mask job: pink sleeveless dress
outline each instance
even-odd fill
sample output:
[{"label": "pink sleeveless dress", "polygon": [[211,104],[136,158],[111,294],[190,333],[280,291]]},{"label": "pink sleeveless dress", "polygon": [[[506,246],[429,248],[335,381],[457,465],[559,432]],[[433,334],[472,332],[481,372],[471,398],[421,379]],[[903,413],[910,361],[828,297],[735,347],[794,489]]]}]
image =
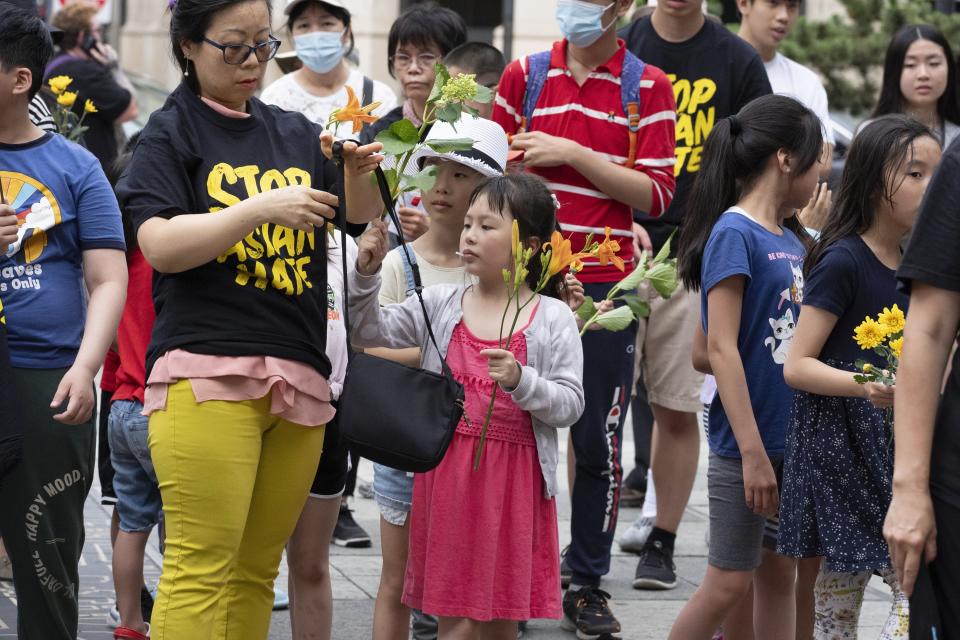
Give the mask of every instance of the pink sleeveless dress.
[{"label": "pink sleeveless dress", "polygon": [[[544,498],[544,484],[530,415],[515,404],[506,392],[498,391],[479,469],[473,472],[473,461],[494,383],[487,374],[487,360],[478,353],[485,348],[497,348],[497,342],[476,338],[462,321],[453,331],[446,358],[456,378],[465,386],[465,412],[470,421],[461,420],[445,458],[435,470],[415,476],[409,550],[403,599],[404,604],[441,617],[462,617],[480,621],[562,617],[559,575],[558,528],[555,499]],[[512,336],[508,347],[522,365],[527,361],[526,341],[521,329]]]}]

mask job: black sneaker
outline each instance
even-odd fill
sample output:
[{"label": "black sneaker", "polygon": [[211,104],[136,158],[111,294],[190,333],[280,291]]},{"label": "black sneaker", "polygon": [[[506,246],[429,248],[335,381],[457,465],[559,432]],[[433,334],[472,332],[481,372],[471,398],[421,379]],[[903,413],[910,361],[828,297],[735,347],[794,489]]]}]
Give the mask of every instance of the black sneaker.
[{"label": "black sneaker", "polygon": [[648,541],[639,554],[639,560],[634,579],[632,585],[634,589],[649,590],[664,590],[676,588],[677,578],[671,552],[665,549],[660,541]]},{"label": "black sneaker", "polygon": [[647,488],[647,475],[645,470],[640,467],[635,467],[624,480],[621,487],[620,502],[620,506],[626,508],[642,508]]},{"label": "black sneaker", "polygon": [[566,545],[561,552],[560,573],[560,580],[562,589],[567,589],[571,583],[572,579],[572,571],[567,563],[566,558],[570,548],[570,545]]},{"label": "black sneaker", "polygon": [[337,522],[334,531],[332,541],[335,545],[351,548],[367,548],[371,546],[371,538],[367,533],[354,519],[352,515],[352,510],[348,508],[346,504],[342,503],[340,507]]},{"label": "black sneaker", "polygon": [[588,586],[576,591],[569,591],[564,595],[563,602],[564,617],[561,624],[564,629],[570,631],[575,631],[578,638],[582,640],[594,640],[621,631],[621,626],[610,609],[607,602],[611,595],[598,588]]}]

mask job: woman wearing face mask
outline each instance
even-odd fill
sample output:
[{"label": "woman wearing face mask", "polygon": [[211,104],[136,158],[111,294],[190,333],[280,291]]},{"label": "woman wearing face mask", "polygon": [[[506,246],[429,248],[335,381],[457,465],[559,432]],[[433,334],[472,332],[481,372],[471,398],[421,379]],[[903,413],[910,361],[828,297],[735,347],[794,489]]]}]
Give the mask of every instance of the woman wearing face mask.
[{"label": "woman wearing face mask", "polygon": [[906,25],[895,33],[887,49],[884,65],[883,83],[878,101],[871,118],[893,113],[910,115],[932,130],[945,149],[960,131],[960,99],[955,81],[956,73],[953,54],[946,38],[938,29],[930,25]]},{"label": "woman wearing face mask", "polygon": [[[382,117],[397,105],[397,97],[386,84],[366,78],[359,70],[350,68],[345,58],[354,49],[354,39],[351,27],[351,15],[343,0],[287,0],[285,9],[288,30],[293,39],[298,57],[303,64],[302,68],[275,81],[263,91],[261,98],[264,102],[278,106],[286,110],[300,112],[312,121],[325,125],[332,111],[346,105],[348,101],[347,87],[351,88],[363,105],[378,101],[381,105],[372,113]],[[343,127],[339,135],[348,136],[352,133]]]}]

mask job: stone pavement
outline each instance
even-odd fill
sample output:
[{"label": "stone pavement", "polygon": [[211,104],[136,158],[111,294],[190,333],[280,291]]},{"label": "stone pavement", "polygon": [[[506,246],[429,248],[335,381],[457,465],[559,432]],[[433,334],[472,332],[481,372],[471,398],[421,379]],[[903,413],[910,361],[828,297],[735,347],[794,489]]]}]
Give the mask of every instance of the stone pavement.
[{"label": "stone pavement", "polygon": [[[623,626],[622,638],[632,640],[658,640],[666,637],[676,615],[702,579],[706,568],[706,544],[704,540],[707,522],[706,473],[706,450],[703,446],[697,481],[678,536],[676,564],[680,579],[677,589],[660,592],[632,590],[631,583],[636,564],[635,556],[621,553],[615,544],[611,573],[604,581],[603,588],[612,594],[612,607]],[[372,500],[359,498],[354,501],[355,517],[372,535],[375,545],[370,549],[332,549],[331,558],[335,604],[333,640],[356,640],[370,637],[373,606],[380,569],[377,510]],[[87,539],[81,569],[80,640],[107,640],[112,637],[104,617],[114,602],[110,569],[109,519],[107,511],[98,504],[99,489],[95,486],[86,508]],[[866,596],[860,626],[862,638],[876,638],[879,634],[891,601],[883,584],[875,580]],[[10,583],[0,581],[0,639],[16,638],[15,597]],[[562,631],[557,621],[532,621],[525,637],[534,640],[574,638],[573,634]],[[287,612],[276,612],[273,617],[269,640],[287,640],[291,637]],[[567,496],[561,496],[559,506],[561,545],[569,541],[570,504]],[[159,576],[160,556],[152,544],[146,570],[148,583],[153,585]],[[638,509],[623,509],[617,531],[624,531],[639,513]],[[632,466],[633,446],[630,434],[625,434],[624,461],[628,471]],[[360,482],[372,481],[372,466],[366,461],[359,470]],[[284,563],[278,585],[286,583],[286,567]],[[564,479],[566,471],[563,465],[558,473]],[[566,459],[561,451],[560,461]]]}]

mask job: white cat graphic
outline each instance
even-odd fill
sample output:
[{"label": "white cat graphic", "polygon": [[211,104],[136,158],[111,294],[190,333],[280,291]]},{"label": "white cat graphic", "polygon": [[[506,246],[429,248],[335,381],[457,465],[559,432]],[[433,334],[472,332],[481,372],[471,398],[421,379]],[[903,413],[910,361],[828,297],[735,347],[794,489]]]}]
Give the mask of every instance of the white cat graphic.
[{"label": "white cat graphic", "polygon": [[790,288],[784,290],[780,295],[780,301],[778,305],[779,310],[785,302],[791,302],[795,304],[801,304],[803,296],[804,280],[802,265],[797,265],[791,264],[791,268],[793,275],[793,283]]},{"label": "white cat graphic", "polygon": [[773,359],[776,364],[784,364],[794,335],[795,323],[793,316],[792,309],[788,308],[783,316],[777,319],[768,319],[773,331],[773,336],[767,337],[763,344],[770,347]]}]

